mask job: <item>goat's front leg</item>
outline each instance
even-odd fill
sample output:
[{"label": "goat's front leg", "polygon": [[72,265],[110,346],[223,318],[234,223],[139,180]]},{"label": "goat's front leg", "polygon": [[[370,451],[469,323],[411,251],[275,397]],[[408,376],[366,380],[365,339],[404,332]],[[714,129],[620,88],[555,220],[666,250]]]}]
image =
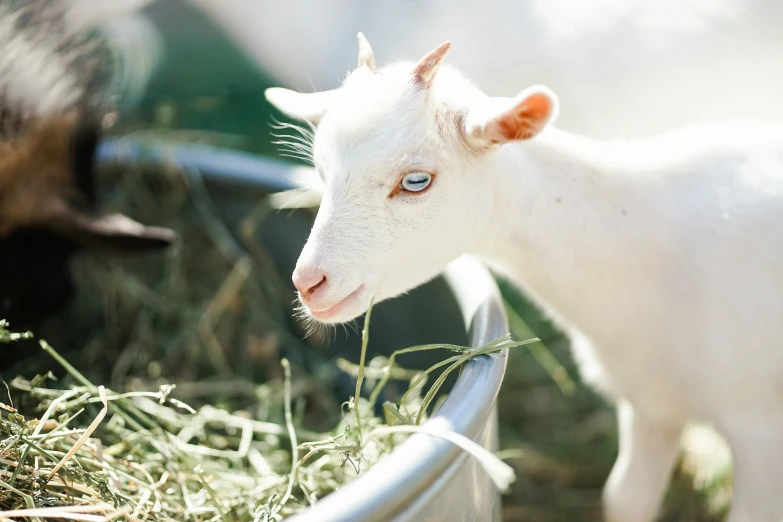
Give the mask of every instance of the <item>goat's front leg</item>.
[{"label": "goat's front leg", "polygon": [[619,445],[619,454],[605,487],[603,495],[604,516],[607,522],[651,522],[655,520],[678,453],[680,438],[685,422],[662,422],[657,419],[653,420],[627,402],[622,401],[618,407]]}]

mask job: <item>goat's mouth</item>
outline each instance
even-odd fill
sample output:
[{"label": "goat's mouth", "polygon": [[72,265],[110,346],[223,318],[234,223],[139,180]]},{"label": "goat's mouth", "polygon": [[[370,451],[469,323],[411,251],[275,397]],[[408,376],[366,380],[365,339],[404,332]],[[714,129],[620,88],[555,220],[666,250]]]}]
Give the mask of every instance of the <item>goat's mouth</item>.
[{"label": "goat's mouth", "polygon": [[304,304],[308,312],[315,319],[322,322],[344,322],[353,319],[355,315],[349,317],[345,317],[347,311],[358,303],[363,295],[364,285],[360,285],[359,287],[335,304],[325,309],[319,310],[315,310]]}]

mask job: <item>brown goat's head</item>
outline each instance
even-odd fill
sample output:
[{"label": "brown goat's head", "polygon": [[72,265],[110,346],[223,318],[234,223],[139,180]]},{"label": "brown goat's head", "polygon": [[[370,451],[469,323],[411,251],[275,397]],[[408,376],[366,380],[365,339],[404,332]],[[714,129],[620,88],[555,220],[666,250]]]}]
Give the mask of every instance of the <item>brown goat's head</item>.
[{"label": "brown goat's head", "polygon": [[94,213],[95,205],[93,159],[99,136],[99,126],[81,118],[74,112],[67,115],[42,121],[20,136],[0,144],[0,239],[7,237],[15,231],[34,228],[52,231],[84,247],[102,247],[125,250],[153,249],[168,246],[174,239],[173,233],[166,229],[146,227],[120,214],[98,215]]},{"label": "brown goat's head", "polygon": [[83,248],[128,252],[159,249],[170,246],[177,238],[169,229],[145,226],[121,214],[97,214],[96,206],[94,171],[94,156],[100,135],[100,125],[91,119],[82,117],[74,110],[63,116],[41,120],[15,136],[0,143],[0,317],[8,319],[16,327],[29,327],[58,310],[71,296],[73,288],[68,264],[73,254]]},{"label": "brown goat's head", "polygon": [[19,328],[30,327],[47,317],[65,303],[73,290],[68,260],[80,249],[106,249],[119,252],[159,249],[172,243],[176,236],[170,230],[145,226],[119,214],[99,214],[94,179],[94,156],[103,129],[102,122],[124,92],[125,83],[136,78],[137,50],[148,48],[141,35],[135,42],[113,24],[95,32],[86,26],[78,30],[68,24],[70,2],[66,0],[25,0],[17,2],[0,1],[0,316]]}]

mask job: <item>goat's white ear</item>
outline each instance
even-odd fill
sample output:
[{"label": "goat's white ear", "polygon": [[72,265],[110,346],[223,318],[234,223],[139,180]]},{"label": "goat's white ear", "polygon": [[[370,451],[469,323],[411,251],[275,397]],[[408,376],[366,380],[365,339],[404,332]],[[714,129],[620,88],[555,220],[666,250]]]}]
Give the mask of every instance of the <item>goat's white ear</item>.
[{"label": "goat's white ear", "polygon": [[439,69],[441,63],[447,54],[450,48],[450,42],[446,41],[423,57],[416,65],[412,73],[416,83],[426,88],[431,86]]},{"label": "goat's white ear", "polygon": [[373,51],[369,42],[363,33],[359,32],[357,35],[359,46],[358,67],[360,68],[365,67],[375,74],[376,71],[376,63]]},{"label": "goat's white ear", "polygon": [[338,91],[337,89],[312,93],[301,93],[283,88],[268,88],[265,92],[266,99],[274,106],[283,113],[290,117],[301,120],[310,122],[314,124],[318,124],[324,115],[334,103]]},{"label": "goat's white ear", "polygon": [[472,109],[465,121],[465,136],[471,144],[481,147],[500,145],[513,141],[521,141],[535,137],[556,118],[558,111],[558,100],[554,93],[549,89],[543,86],[533,86],[525,90],[515,98],[492,98],[486,105]]}]

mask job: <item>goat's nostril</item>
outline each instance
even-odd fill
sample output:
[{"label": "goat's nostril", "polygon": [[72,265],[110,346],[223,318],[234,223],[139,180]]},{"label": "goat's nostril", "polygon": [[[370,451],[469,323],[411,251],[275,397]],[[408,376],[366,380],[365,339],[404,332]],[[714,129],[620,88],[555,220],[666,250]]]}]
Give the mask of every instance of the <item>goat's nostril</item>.
[{"label": "goat's nostril", "polygon": [[294,285],[302,297],[307,297],[319,288],[325,285],[327,280],[326,276],[321,273],[313,273],[309,274],[295,273],[293,279]]},{"label": "goat's nostril", "polygon": [[326,284],[327,279],[324,275],[321,280],[318,283],[306,290],[306,295],[310,295],[311,294],[320,287]]}]

